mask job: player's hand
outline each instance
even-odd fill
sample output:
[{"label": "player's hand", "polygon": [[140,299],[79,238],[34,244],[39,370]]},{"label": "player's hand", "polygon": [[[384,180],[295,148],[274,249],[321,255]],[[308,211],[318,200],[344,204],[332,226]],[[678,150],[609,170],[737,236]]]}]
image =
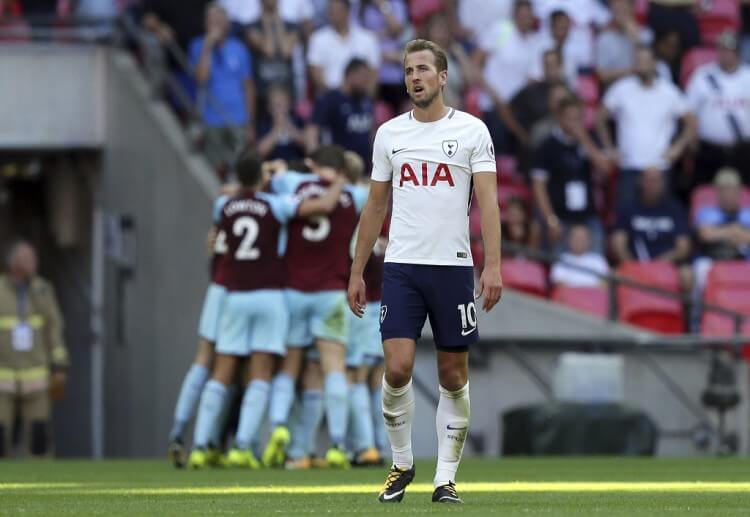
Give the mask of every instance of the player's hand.
[{"label": "player's hand", "polygon": [[485,312],[489,312],[498,302],[502,295],[503,285],[499,266],[489,267],[485,267],[480,278],[479,286],[480,290],[477,298],[484,296],[482,307]]},{"label": "player's hand", "polygon": [[362,275],[356,275],[352,274],[349,283],[347,296],[350,309],[354,315],[360,318],[364,315],[366,304],[366,286]]}]

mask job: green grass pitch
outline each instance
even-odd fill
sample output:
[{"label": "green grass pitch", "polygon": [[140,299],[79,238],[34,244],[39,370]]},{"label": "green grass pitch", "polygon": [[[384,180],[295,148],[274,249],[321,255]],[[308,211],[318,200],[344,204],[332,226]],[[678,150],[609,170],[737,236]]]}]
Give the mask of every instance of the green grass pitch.
[{"label": "green grass pitch", "polygon": [[477,515],[499,514],[504,516],[675,515],[750,516],[750,462],[742,459],[580,459],[511,459],[465,460],[460,468],[457,487],[466,504],[458,508],[430,503],[434,462],[417,462],[417,477],[409,489],[403,503],[383,505],[377,502],[376,496],[386,473],[385,469],[285,471],[277,470],[247,471],[230,470],[178,471],[161,461],[0,461],[0,515],[174,515],[319,513],[338,514],[455,513]]}]

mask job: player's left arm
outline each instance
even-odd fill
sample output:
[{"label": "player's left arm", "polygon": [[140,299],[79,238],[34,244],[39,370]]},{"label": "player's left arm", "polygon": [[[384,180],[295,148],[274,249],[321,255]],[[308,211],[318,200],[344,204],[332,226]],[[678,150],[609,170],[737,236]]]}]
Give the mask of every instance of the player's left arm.
[{"label": "player's left arm", "polygon": [[502,294],[502,280],[500,271],[501,259],[501,232],[499,208],[497,201],[497,184],[495,171],[478,172],[473,175],[476,194],[481,214],[481,228],[485,254],[485,260],[484,269],[480,278],[480,289],[479,296],[484,295],[483,309],[488,312],[497,304]]}]

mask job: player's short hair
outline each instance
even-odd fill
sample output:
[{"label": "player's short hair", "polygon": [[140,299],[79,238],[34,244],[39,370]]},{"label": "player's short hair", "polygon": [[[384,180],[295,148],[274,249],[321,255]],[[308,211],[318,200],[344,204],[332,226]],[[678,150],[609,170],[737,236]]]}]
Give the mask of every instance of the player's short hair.
[{"label": "player's short hair", "polygon": [[248,149],[242,152],[237,161],[235,167],[237,177],[243,187],[253,187],[258,185],[262,179],[262,160],[259,154],[253,150]]},{"label": "player's short hair", "polygon": [[369,67],[368,63],[364,60],[360,58],[352,58],[348,63],[345,68],[344,72],[344,76],[347,77],[351,73],[357,71],[362,68],[365,68]]},{"label": "player's short hair", "polygon": [[417,52],[425,50],[432,52],[437,70],[439,72],[448,70],[448,62],[446,53],[440,46],[430,40],[422,39],[414,39],[407,43],[404,50],[404,64],[407,55]]},{"label": "player's short hair", "polygon": [[365,167],[364,162],[360,155],[355,152],[347,150],[344,153],[345,166],[344,173],[347,179],[352,183],[356,183],[360,181],[364,174]]},{"label": "player's short hair", "polygon": [[344,156],[344,150],[341,146],[335,145],[321,145],[308,156],[316,165],[324,167],[330,167],[338,171],[343,171],[346,167]]}]

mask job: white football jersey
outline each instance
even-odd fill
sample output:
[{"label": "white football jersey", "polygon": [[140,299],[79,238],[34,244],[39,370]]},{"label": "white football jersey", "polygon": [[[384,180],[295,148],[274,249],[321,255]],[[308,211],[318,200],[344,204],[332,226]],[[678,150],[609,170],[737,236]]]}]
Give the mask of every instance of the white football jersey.
[{"label": "white football jersey", "polygon": [[393,208],[388,245],[385,258],[386,262],[432,265],[451,265],[472,266],[469,231],[469,211],[473,188],[473,174],[479,172],[496,172],[494,149],[488,129],[482,121],[469,114],[451,108],[441,120],[427,123],[417,121],[410,111],[383,124],[378,130],[374,141],[372,180],[392,183],[393,195]]}]

